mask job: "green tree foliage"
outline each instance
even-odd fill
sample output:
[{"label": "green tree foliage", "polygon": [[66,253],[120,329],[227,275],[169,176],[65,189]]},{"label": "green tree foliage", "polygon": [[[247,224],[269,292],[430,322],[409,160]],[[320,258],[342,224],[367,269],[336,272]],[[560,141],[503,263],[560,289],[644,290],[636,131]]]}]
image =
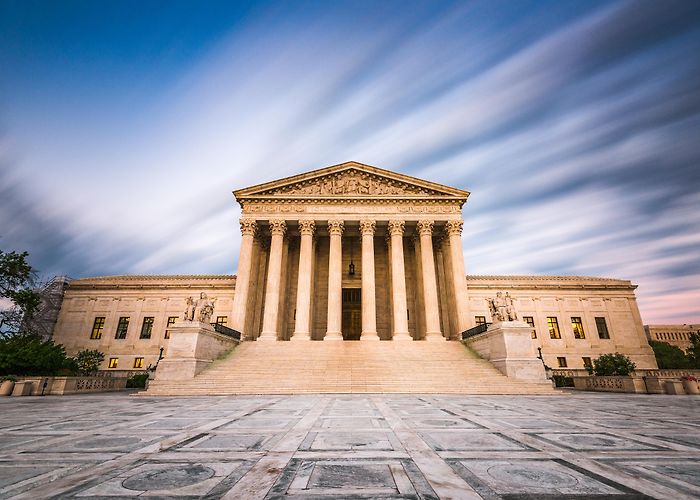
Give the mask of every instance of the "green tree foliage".
[{"label": "green tree foliage", "polygon": [[657,364],[660,369],[686,369],[691,367],[690,360],[683,351],[683,350],[676,346],[665,342],[650,340],[649,343],[653,350],[656,358]]},{"label": "green tree foliage", "polygon": [[27,261],[28,252],[5,252],[0,250],[0,298],[10,300],[12,307],[0,310],[0,336],[11,336],[20,333],[29,333],[27,325],[35,313],[40,303],[40,296],[32,289],[34,273]]},{"label": "green tree foliage", "polygon": [[16,335],[0,339],[0,375],[57,375],[63,370],[70,370],[74,365],[73,360],[67,356],[63,347],[55,344],[51,341],[43,341],[40,337],[33,335]]},{"label": "green tree foliage", "polygon": [[700,369],[700,331],[690,334],[690,340],[691,344],[686,353],[690,367],[696,369]]},{"label": "green tree foliage", "polygon": [[89,375],[98,371],[101,362],[105,360],[105,355],[101,352],[97,350],[91,350],[85,349],[76,354],[75,361],[76,365],[79,372],[84,375]]},{"label": "green tree foliage", "polygon": [[593,361],[593,371],[596,376],[626,376],[635,370],[636,366],[634,362],[632,362],[630,358],[617,352],[613,354],[604,354]]}]

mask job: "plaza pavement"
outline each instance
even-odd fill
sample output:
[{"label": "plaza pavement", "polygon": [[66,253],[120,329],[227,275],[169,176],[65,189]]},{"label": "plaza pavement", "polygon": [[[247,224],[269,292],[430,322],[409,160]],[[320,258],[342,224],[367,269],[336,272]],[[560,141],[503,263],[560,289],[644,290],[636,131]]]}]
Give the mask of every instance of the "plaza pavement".
[{"label": "plaza pavement", "polygon": [[131,498],[137,496],[164,498],[353,498],[618,499],[648,498],[687,499],[700,497],[700,397],[629,395],[578,393],[562,396],[313,395],[296,396],[136,397],[120,393],[77,396],[0,398],[0,498]]}]

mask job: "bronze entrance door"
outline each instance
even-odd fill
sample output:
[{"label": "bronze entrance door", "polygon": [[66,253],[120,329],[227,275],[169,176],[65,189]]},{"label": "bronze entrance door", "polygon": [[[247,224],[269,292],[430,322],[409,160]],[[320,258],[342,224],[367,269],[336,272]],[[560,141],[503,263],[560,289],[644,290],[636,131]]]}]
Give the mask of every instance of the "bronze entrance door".
[{"label": "bronze entrance door", "polygon": [[361,332],[361,288],[344,288],[342,291],[342,332],[344,340],[360,340]]}]

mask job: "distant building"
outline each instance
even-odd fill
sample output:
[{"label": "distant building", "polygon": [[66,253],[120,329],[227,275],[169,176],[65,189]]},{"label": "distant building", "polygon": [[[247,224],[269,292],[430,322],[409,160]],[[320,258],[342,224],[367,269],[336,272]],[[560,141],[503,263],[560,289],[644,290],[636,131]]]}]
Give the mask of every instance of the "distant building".
[{"label": "distant building", "polygon": [[685,351],[690,347],[690,334],[700,332],[700,324],[660,324],[658,325],[645,325],[644,329],[648,340],[664,342],[678,347]]},{"label": "distant building", "polygon": [[106,354],[105,369],[134,369],[156,363],[161,347],[168,347],[169,326],[182,317],[186,298],[204,292],[216,301],[212,321],[241,332],[244,341],[330,340],[407,340],[458,341],[465,330],[491,321],[487,300],[498,292],[510,293],[520,318],[532,326],[532,343],[541,350],[545,363],[552,367],[582,368],[602,353],[621,352],[630,356],[639,368],[657,368],[654,356],[647,342],[635,295],[636,286],[627,280],[572,276],[465,276],[461,234],[464,222],[461,211],[469,192],[354,162],[349,162],[233,192],[242,209],[241,221],[242,240],[237,276],[115,276],[73,280],[67,287],[54,337],[72,354],[83,348],[99,349]]}]

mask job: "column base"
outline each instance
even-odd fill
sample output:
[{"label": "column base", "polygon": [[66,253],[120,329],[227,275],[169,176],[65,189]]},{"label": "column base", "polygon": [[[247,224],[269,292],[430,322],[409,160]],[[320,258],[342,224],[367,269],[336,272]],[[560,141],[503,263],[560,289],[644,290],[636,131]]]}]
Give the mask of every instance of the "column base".
[{"label": "column base", "polygon": [[291,338],[290,337],[290,341],[297,342],[309,341],[311,340],[310,333],[308,332],[295,332]]},{"label": "column base", "polygon": [[378,332],[362,332],[361,334],[360,341],[379,341],[380,339],[377,333]]},{"label": "column base", "polygon": [[395,332],[392,337],[391,341],[413,341],[413,339],[409,333],[407,332]]},{"label": "column base", "polygon": [[326,332],[326,333],[323,340],[326,341],[343,341],[343,339],[342,332]]},{"label": "column base", "polygon": [[258,338],[257,337],[257,341],[263,341],[261,342],[272,341],[277,341],[277,333],[275,332],[262,332]]},{"label": "column base", "polygon": [[441,332],[428,332],[425,337],[424,340],[426,341],[435,342],[446,341],[445,337],[442,336]]}]

